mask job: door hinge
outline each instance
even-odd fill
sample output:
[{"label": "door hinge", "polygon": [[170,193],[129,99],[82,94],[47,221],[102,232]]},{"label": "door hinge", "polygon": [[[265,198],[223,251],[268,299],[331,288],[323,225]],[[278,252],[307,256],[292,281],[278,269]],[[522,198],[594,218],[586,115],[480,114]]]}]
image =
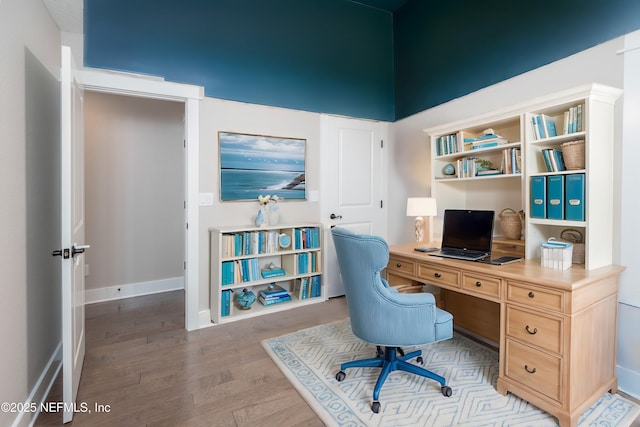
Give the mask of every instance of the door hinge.
[{"label": "door hinge", "polygon": [[380,142],[380,146],[382,150],[384,143],[384,142],[382,139]]},{"label": "door hinge", "polygon": [[380,208],[383,208],[383,202],[381,199],[380,204]]},{"label": "door hinge", "polygon": [[183,140],[183,147],[186,148],[186,140]]}]

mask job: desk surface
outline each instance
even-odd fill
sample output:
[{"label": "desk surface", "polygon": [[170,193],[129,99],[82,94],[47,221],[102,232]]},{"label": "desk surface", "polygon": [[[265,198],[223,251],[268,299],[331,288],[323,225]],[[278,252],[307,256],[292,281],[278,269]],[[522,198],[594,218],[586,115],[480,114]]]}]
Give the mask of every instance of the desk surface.
[{"label": "desk surface", "polygon": [[536,278],[536,282],[560,289],[567,290],[575,290],[585,285],[620,272],[624,271],[625,267],[617,265],[611,265],[592,270],[585,270],[583,265],[574,265],[566,270],[556,270],[540,266],[540,259],[525,260],[505,265],[493,265],[485,263],[444,258],[417,251],[413,248],[420,247],[440,247],[440,242],[423,243],[417,243],[389,246],[390,255],[403,257],[416,261],[423,261],[482,273],[500,276],[506,279],[522,280],[526,278]]}]

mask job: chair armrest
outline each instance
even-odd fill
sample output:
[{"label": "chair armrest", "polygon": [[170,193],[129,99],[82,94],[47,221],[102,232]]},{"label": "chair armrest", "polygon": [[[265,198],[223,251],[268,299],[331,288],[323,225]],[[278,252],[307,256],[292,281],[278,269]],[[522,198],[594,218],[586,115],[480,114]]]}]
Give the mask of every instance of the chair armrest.
[{"label": "chair armrest", "polygon": [[387,280],[383,278],[381,278],[383,285],[392,292],[399,292],[398,289],[393,288],[395,287],[390,286]]},{"label": "chair armrest", "polygon": [[429,293],[401,293],[397,292],[389,292],[387,296],[391,302],[401,305],[409,307],[413,307],[429,305],[435,305],[435,298],[433,294]]}]

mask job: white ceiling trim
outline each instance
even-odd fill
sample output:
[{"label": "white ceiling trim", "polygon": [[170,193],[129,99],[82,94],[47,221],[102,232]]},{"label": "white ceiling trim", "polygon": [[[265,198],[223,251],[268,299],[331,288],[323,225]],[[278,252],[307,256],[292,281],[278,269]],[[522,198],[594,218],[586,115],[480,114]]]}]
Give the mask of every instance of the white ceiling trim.
[{"label": "white ceiling trim", "polygon": [[83,0],[42,0],[44,4],[62,32],[67,32],[72,33],[83,34]]}]

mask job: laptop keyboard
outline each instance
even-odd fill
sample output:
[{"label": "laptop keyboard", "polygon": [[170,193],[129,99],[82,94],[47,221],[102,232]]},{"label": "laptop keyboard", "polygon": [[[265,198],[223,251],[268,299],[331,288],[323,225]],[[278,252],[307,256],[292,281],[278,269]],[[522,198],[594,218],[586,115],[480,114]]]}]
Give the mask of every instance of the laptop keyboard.
[{"label": "laptop keyboard", "polygon": [[442,251],[441,252],[442,255],[450,256],[463,257],[467,257],[471,258],[486,255],[485,253],[478,252],[472,251],[468,251],[451,249],[447,249]]}]

